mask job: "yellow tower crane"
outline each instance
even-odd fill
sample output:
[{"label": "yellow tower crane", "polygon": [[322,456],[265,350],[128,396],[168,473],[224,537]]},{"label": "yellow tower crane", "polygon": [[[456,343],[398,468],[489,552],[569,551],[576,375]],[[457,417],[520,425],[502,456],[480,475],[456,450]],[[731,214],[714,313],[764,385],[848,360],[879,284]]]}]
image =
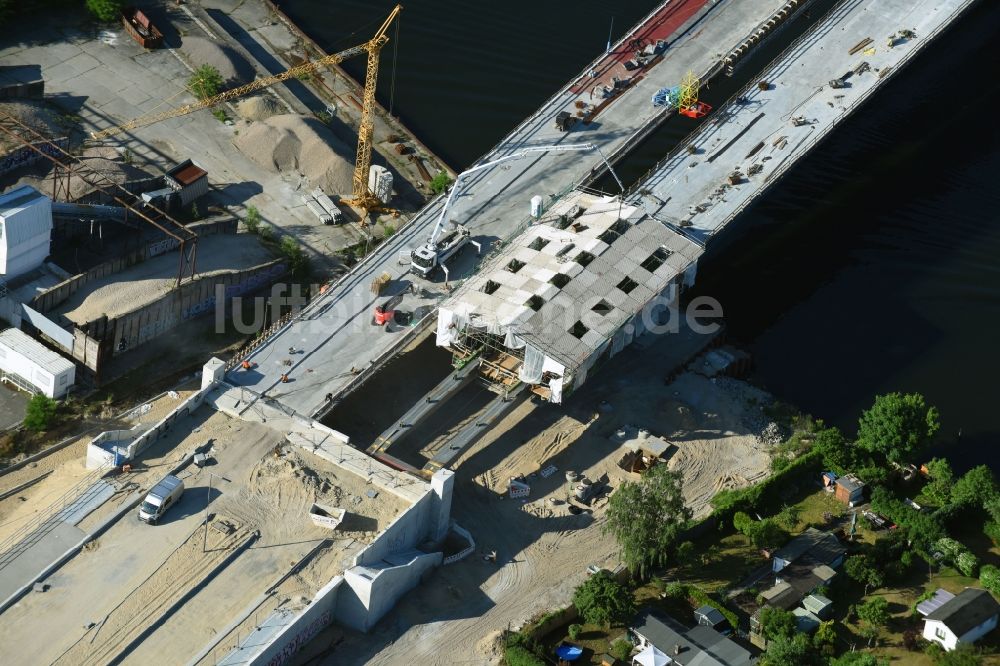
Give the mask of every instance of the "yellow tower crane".
[{"label": "yellow tower crane", "polygon": [[308,74],[322,67],[336,64],[367,51],[368,57],[356,161],[352,183],[352,199],[344,199],[344,203],[368,210],[379,207],[381,203],[369,190],[367,184],[371,161],[374,126],[375,95],[380,51],[389,40],[386,31],[402,9],[402,5],[396,5],[372,39],[361,45],[294,67],[275,75],[257,79],[250,83],[223,92],[215,96],[163,111],[143,115],[116,126],[94,132],[90,135],[96,139],[106,138],[134,128],[150,125],[163,120],[181,116],[233,100],[283,81]]}]

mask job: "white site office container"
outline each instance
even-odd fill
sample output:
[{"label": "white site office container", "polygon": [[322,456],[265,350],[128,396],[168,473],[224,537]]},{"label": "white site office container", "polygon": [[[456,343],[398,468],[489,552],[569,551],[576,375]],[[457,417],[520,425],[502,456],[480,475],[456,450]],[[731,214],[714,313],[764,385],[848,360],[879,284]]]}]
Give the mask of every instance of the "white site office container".
[{"label": "white site office container", "polygon": [[393,180],[392,173],[387,169],[378,165],[372,165],[369,170],[368,185],[369,191],[373,193],[379,201],[386,205],[392,198]]},{"label": "white site office container", "polygon": [[75,381],[75,367],[74,363],[46,347],[18,329],[10,328],[0,332],[0,368],[5,379],[21,386],[26,383],[42,394],[52,398],[62,398]]},{"label": "white site office container", "polygon": [[20,186],[0,196],[0,274],[7,279],[23,274],[41,265],[49,254],[52,225],[52,214],[51,199],[29,186]]}]

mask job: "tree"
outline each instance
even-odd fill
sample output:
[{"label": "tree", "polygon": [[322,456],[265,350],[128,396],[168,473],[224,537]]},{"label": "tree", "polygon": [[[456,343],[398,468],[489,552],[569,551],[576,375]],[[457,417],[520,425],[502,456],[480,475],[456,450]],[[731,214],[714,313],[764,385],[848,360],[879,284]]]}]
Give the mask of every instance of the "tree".
[{"label": "tree", "polygon": [[940,427],[937,408],[927,406],[924,397],[917,393],[909,394],[892,393],[877,397],[872,407],[861,414],[856,445],[874,454],[879,455],[892,462],[901,463],[926,446]]},{"label": "tree", "polygon": [[103,22],[108,22],[117,20],[120,14],[122,4],[121,0],[86,0],[86,7],[97,19]]},{"label": "tree", "polygon": [[836,641],[837,637],[833,620],[821,622],[813,637],[813,646],[824,656],[829,657],[834,654],[836,647]]},{"label": "tree", "polygon": [[788,537],[787,532],[780,527],[774,519],[769,518],[767,519],[753,522],[748,536],[756,547],[761,548],[767,548],[776,546],[786,541]]},{"label": "tree", "polygon": [[988,591],[995,595],[1000,595],[1000,570],[995,565],[987,564],[980,568],[979,576],[982,586]]},{"label": "tree", "polygon": [[28,402],[23,422],[25,427],[33,431],[40,432],[48,429],[54,421],[58,407],[58,403],[54,400],[42,394],[36,394]]},{"label": "tree", "polygon": [[768,606],[766,606],[761,609],[759,617],[760,627],[760,633],[768,643],[780,637],[784,637],[788,638],[796,633],[796,619],[794,614],[785,610]]},{"label": "tree", "polygon": [[780,636],[768,642],[765,654],[763,655],[762,666],[806,666],[817,663],[817,656],[807,636],[802,633],[796,633],[791,636]]},{"label": "tree", "polygon": [[213,97],[221,91],[224,81],[219,71],[213,66],[205,64],[196,69],[188,81],[188,87],[195,96],[200,100],[202,100]]},{"label": "tree", "polygon": [[881,587],[884,583],[884,575],[881,569],[870,562],[867,557],[860,555],[848,557],[844,564],[845,571],[850,578],[864,585],[864,595],[868,595],[869,589]]},{"label": "tree", "polygon": [[430,182],[430,188],[436,195],[446,191],[453,181],[452,180],[445,171],[439,171]]},{"label": "tree", "polygon": [[682,566],[688,565],[694,562],[696,554],[696,547],[691,541],[684,541],[677,546],[675,554],[675,559],[678,564]]},{"label": "tree", "polygon": [[571,640],[577,640],[583,629],[582,625],[577,623],[569,624],[568,631],[568,635]]},{"label": "tree", "polygon": [[873,597],[857,607],[857,614],[860,619],[870,625],[877,627],[883,627],[888,621],[889,617],[888,602],[885,597]]},{"label": "tree", "polygon": [[634,612],[634,603],[633,596],[630,590],[616,581],[607,572],[601,572],[592,576],[575,589],[573,602],[580,614],[588,623],[605,626],[609,626],[615,622],[622,622],[628,619]]},{"label": "tree", "polygon": [[930,480],[923,489],[923,494],[933,503],[939,506],[947,504],[950,500],[954,483],[954,476],[950,465],[945,458],[934,458],[926,464]]},{"label": "tree", "polygon": [[998,501],[996,481],[989,467],[984,464],[971,469],[955,482],[951,494],[951,501],[959,505],[973,507],[982,507],[987,509]]},{"label": "tree", "polygon": [[679,473],[670,471],[666,465],[657,465],[646,471],[638,483],[625,481],[610,498],[603,531],[614,536],[620,548],[622,558],[631,571],[645,579],[651,567],[664,565],[678,536],[686,526],[692,515],[691,510],[685,506],[681,486],[682,477]]},{"label": "tree", "polygon": [[840,474],[846,473],[854,468],[856,464],[856,458],[854,450],[841,431],[836,426],[819,431],[816,435],[813,446],[822,455],[824,467]]}]

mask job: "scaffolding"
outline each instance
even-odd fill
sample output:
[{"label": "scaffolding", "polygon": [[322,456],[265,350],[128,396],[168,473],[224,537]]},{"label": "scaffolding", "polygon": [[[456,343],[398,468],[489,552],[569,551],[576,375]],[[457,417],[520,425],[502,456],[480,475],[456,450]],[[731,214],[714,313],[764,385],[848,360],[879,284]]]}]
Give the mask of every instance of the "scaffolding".
[{"label": "scaffolding", "polygon": [[509,397],[520,385],[519,371],[524,362],[524,349],[514,349],[504,346],[504,336],[489,333],[484,330],[467,327],[462,328],[460,339],[453,341],[449,346],[453,356],[452,365],[459,370],[475,358],[480,358],[479,372],[481,381],[487,389],[505,398]]}]

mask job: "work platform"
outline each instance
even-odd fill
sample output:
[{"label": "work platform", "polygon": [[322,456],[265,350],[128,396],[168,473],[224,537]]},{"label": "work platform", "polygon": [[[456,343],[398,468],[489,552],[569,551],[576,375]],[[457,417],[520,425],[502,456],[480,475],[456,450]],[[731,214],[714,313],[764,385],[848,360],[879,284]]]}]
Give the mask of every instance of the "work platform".
[{"label": "work platform", "polygon": [[[449,293],[440,282],[432,285],[408,276],[407,252],[426,241],[444,202],[440,197],[429,204],[378,249],[249,356],[256,367],[252,370],[233,369],[226,381],[279,402],[285,410],[307,416],[322,415],[416,337],[418,328],[385,333],[369,324],[373,308],[379,299],[369,291],[373,278],[387,272],[397,284],[412,280],[418,286],[417,295],[405,294],[398,308],[421,315],[431,312]],[[784,4],[785,0],[729,0],[712,4],[701,0],[673,0],[670,5],[678,8],[672,23],[659,24],[656,34],[667,34],[664,25],[676,27],[668,36],[669,46],[661,58],[601,110],[592,123],[577,123],[570,132],[558,131],[553,120],[560,111],[575,111],[575,101],[591,103],[590,92],[575,91],[577,76],[480,160],[479,164],[537,145],[593,143],[606,155],[613,155],[633,145],[657,119],[666,117],[664,110],[649,104],[653,93],[666,85],[676,85],[689,70],[701,75],[718,69],[720,54],[737,45]],[[546,209],[604,167],[597,152],[583,153],[552,153],[486,168],[467,181],[452,206],[452,218],[467,225],[486,253],[500,241],[510,238],[527,226],[530,198],[542,195]],[[478,268],[471,250],[451,267],[452,280],[463,280]],[[646,28],[645,21],[613,48],[613,52]],[[602,65],[604,54],[581,72],[581,76]],[[679,11],[681,7],[698,8],[690,15]],[[657,20],[664,3],[647,20]],[[620,63],[621,76],[631,76]],[[302,353],[287,354],[289,347]]]},{"label": "work platform", "polygon": [[697,242],[705,244],[773,184],[901,68],[975,0],[847,0],[838,5],[792,45],[742,91],[633,187],[629,202]]}]

